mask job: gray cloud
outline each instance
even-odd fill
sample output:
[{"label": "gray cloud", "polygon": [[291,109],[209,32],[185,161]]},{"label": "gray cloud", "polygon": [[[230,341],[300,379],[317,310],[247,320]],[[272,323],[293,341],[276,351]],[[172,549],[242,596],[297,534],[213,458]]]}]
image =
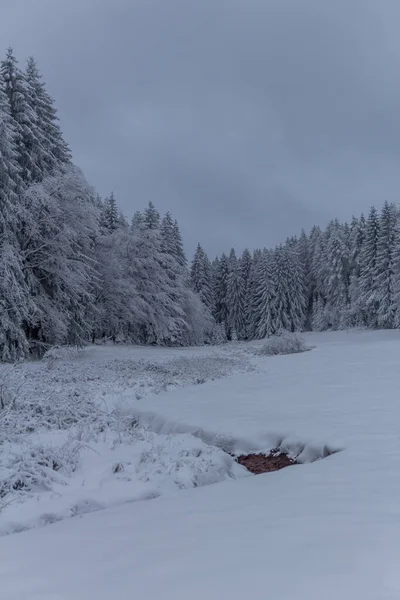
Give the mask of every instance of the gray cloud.
[{"label": "gray cloud", "polygon": [[113,189],[127,216],[152,199],[161,211],[171,210],[178,219],[190,252],[199,239],[212,254],[231,248],[269,246],[315,223],[324,224],[332,217],[347,218],[387,199],[397,202],[400,185],[400,68],[400,44],[397,30],[400,8],[397,0],[336,0],[330,3],[319,0],[166,0],[34,0],[2,0],[0,34],[4,44],[13,46],[21,59],[34,53],[57,103],[65,134],[73,149],[76,160],[103,196]]}]

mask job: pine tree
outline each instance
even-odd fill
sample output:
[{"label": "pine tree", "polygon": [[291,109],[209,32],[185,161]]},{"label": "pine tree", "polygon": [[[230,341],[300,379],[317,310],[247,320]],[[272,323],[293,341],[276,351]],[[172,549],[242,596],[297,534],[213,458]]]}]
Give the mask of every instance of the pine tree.
[{"label": "pine tree", "polygon": [[64,139],[58,122],[57,111],[54,106],[54,101],[48,93],[44,82],[33,57],[30,57],[27,62],[27,66],[25,75],[31,90],[30,98],[31,100],[31,106],[35,113],[37,125],[41,135],[41,145],[44,151],[44,164],[42,168],[44,175],[50,175],[60,168],[71,163],[71,154],[68,146]]},{"label": "pine tree", "polygon": [[163,251],[173,256],[175,255],[174,224],[170,212],[167,212],[163,218],[161,222],[160,232],[161,234],[161,242]]},{"label": "pine tree", "polygon": [[222,254],[215,270],[214,281],[214,297],[215,301],[214,316],[217,323],[223,323],[227,332],[228,326],[227,287],[227,283],[229,270],[229,262],[226,254]]},{"label": "pine tree", "polygon": [[350,309],[349,311],[351,319],[349,324],[356,327],[361,327],[365,325],[363,312],[359,301],[360,293],[361,255],[365,237],[366,222],[363,213],[360,218],[353,217],[350,227],[349,242],[349,297]]},{"label": "pine tree", "polygon": [[145,223],[144,214],[139,211],[135,211],[135,212],[132,218],[131,225],[131,229],[133,232],[136,231],[141,231],[144,227]]},{"label": "pine tree", "polygon": [[365,316],[364,318],[366,326],[374,328],[377,327],[377,316],[379,305],[379,297],[376,278],[377,257],[379,234],[379,221],[377,212],[375,207],[372,207],[367,220],[365,230],[365,237],[360,254],[359,300],[360,309]]},{"label": "pine tree", "polygon": [[395,312],[393,326],[400,329],[400,216],[398,212],[397,214],[395,234],[395,240],[393,254],[393,269],[394,273],[393,278],[393,294],[392,305]]},{"label": "pine tree", "polygon": [[148,205],[143,214],[144,216],[144,222],[147,229],[152,230],[156,230],[160,228],[160,214],[156,209],[153,203],[150,201]]},{"label": "pine tree", "polygon": [[43,139],[33,105],[33,99],[34,93],[25,75],[18,67],[18,63],[11,48],[9,47],[5,60],[1,61],[0,69],[1,85],[8,98],[11,116],[15,124],[18,153],[18,160],[21,167],[21,175],[24,182],[29,183],[42,181],[45,171],[45,162],[50,160],[43,145]]},{"label": "pine tree", "polygon": [[211,265],[208,257],[201,246],[198,243],[192,263],[190,276],[192,288],[198,295],[207,308],[212,310],[213,306],[213,297],[212,280]]},{"label": "pine tree", "polygon": [[289,322],[289,330],[293,332],[303,331],[305,325],[307,312],[307,291],[306,280],[304,271],[297,247],[297,241],[292,247],[283,249],[285,261],[287,265],[288,293],[287,301]]},{"label": "pine tree", "polygon": [[32,344],[56,344],[60,343],[83,344],[90,338],[92,327],[90,315],[93,311],[93,291],[96,278],[94,247],[98,224],[98,212],[93,191],[79,169],[71,165],[62,172],[45,178],[41,183],[33,184],[26,189],[22,199],[25,212],[34,216],[29,225],[29,235],[23,237],[22,248],[25,275],[35,306],[35,324],[27,331]]},{"label": "pine tree", "polygon": [[311,324],[315,283],[312,276],[312,270],[311,265],[312,261],[311,244],[309,238],[303,229],[296,245],[297,255],[303,274],[303,282],[304,288],[303,290],[305,298],[305,310],[304,327],[307,331],[311,329]]},{"label": "pine tree", "polygon": [[26,283],[23,269],[24,265],[18,237],[20,227],[21,211],[18,194],[23,189],[17,159],[18,150],[17,143],[17,137],[9,110],[8,99],[0,86],[0,359],[4,361],[16,360],[25,356],[28,352],[28,344],[25,333],[25,328],[27,324],[32,322],[34,309]]},{"label": "pine tree", "polygon": [[314,330],[322,331],[328,328],[329,324],[325,314],[325,307],[327,299],[326,292],[326,284],[328,279],[327,262],[327,255],[326,248],[327,242],[326,235],[318,227],[314,227],[310,235],[311,274],[313,294],[313,307],[311,321],[313,331]]},{"label": "pine tree", "polygon": [[121,221],[119,211],[117,205],[116,200],[113,193],[108,197],[104,200],[104,208],[102,220],[103,224],[105,228],[108,233],[112,233],[121,226]]},{"label": "pine tree", "polygon": [[242,267],[236,256],[234,249],[230,251],[229,264],[229,270],[227,280],[227,294],[226,299],[228,310],[228,323],[231,333],[232,339],[236,338],[242,340],[246,338],[245,302],[246,286]]},{"label": "pine tree", "polygon": [[348,248],[346,247],[345,234],[340,226],[336,226],[330,231],[327,243],[326,262],[326,268],[327,276],[325,288],[326,298],[325,312],[331,328],[336,329],[342,328],[347,323],[349,276],[349,271]]},{"label": "pine tree", "polygon": [[255,286],[252,315],[253,323],[249,325],[254,332],[251,338],[263,339],[275,333],[273,305],[275,300],[276,288],[274,284],[272,272],[272,253],[265,249],[256,262],[255,281]]},{"label": "pine tree", "polygon": [[392,204],[385,202],[381,214],[379,221],[379,234],[377,244],[375,279],[378,304],[377,317],[377,326],[383,328],[393,328],[395,316],[394,289],[395,267],[396,226],[398,217],[396,207]]},{"label": "pine tree", "polygon": [[253,252],[251,268],[248,280],[245,307],[246,331],[246,338],[250,340],[257,338],[257,303],[256,299],[258,268],[258,263],[261,257],[261,250],[257,250]]},{"label": "pine tree", "polygon": [[182,268],[187,268],[187,259],[184,250],[183,242],[182,237],[177,220],[175,220],[173,226],[174,251],[174,255],[178,262]]}]

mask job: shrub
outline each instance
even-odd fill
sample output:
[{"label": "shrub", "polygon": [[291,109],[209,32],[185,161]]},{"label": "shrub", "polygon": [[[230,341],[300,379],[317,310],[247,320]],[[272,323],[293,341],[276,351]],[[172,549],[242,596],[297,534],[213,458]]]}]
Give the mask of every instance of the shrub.
[{"label": "shrub", "polygon": [[282,332],[268,339],[258,352],[260,355],[267,356],[284,355],[304,352],[312,349],[306,345],[304,338],[297,334],[286,331],[282,331]]}]

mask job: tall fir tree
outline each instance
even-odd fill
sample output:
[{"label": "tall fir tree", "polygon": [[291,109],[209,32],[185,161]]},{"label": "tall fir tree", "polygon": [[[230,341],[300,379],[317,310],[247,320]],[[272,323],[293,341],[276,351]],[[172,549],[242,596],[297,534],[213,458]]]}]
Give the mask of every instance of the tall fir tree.
[{"label": "tall fir tree", "polygon": [[103,226],[108,233],[112,233],[121,226],[121,220],[120,215],[116,201],[113,193],[111,193],[110,196],[105,198],[104,203],[102,219]]},{"label": "tall fir tree", "polygon": [[273,280],[272,266],[273,260],[272,252],[264,249],[256,262],[254,294],[252,312],[252,323],[250,323],[250,328],[252,332],[252,338],[262,339],[276,333],[275,322],[274,307],[276,291],[276,287]]},{"label": "tall fir tree", "polygon": [[334,329],[339,329],[347,325],[347,319],[349,308],[348,304],[349,282],[349,262],[345,234],[343,230],[340,226],[336,226],[330,231],[327,243],[326,254],[326,268],[327,276],[325,288],[326,294],[326,303],[325,307],[326,319],[330,327]]},{"label": "tall fir tree", "polygon": [[152,202],[150,201],[143,214],[144,218],[144,222],[147,230],[158,230],[160,227],[160,214],[157,210]]},{"label": "tall fir tree", "polygon": [[211,312],[213,308],[213,299],[212,276],[211,265],[207,255],[201,246],[198,243],[194,256],[191,267],[190,277],[192,288],[199,296],[202,301]]},{"label": "tall fir tree", "polygon": [[18,159],[21,169],[21,177],[27,184],[41,181],[45,174],[45,163],[49,158],[43,145],[43,137],[38,125],[38,120],[33,105],[33,99],[34,93],[24,73],[19,69],[17,61],[11,48],[9,48],[5,58],[0,65],[0,83],[8,98],[11,116],[15,124],[18,153]]},{"label": "tall fir tree", "polygon": [[41,75],[38,69],[34,58],[30,57],[27,62],[27,65],[25,73],[26,79],[30,87],[30,100],[31,108],[35,111],[37,127],[40,133],[40,139],[42,148],[44,152],[42,170],[44,175],[52,175],[59,169],[71,163],[71,153],[68,145],[64,139],[60,127],[56,109],[54,105],[54,101],[47,91]]},{"label": "tall fir tree", "polygon": [[216,322],[225,325],[226,332],[228,328],[228,318],[227,295],[227,285],[229,270],[229,263],[228,258],[224,252],[220,258],[215,270],[214,279],[214,299],[215,303],[214,310],[214,315]]},{"label": "tall fir tree", "polygon": [[379,305],[379,298],[376,275],[377,271],[377,258],[379,234],[379,220],[376,208],[372,207],[368,216],[365,228],[365,238],[360,253],[360,266],[359,289],[358,302],[364,317],[365,326],[376,328],[378,324],[377,316]]},{"label": "tall fir tree", "polygon": [[240,262],[237,258],[234,250],[232,247],[229,258],[229,269],[227,281],[227,296],[228,318],[228,323],[229,329],[234,338],[241,340],[246,338],[245,298],[246,290],[246,284],[244,276],[244,271]]},{"label": "tall fir tree", "polygon": [[394,324],[396,311],[394,299],[395,269],[395,253],[397,238],[397,225],[398,215],[396,207],[392,204],[385,202],[380,215],[379,224],[379,234],[377,242],[376,265],[375,277],[378,306],[377,315],[377,326],[380,328],[392,328]]},{"label": "tall fir tree", "polygon": [[0,359],[4,361],[16,360],[27,355],[29,349],[25,331],[27,325],[33,321],[34,315],[34,308],[25,277],[23,256],[19,241],[20,224],[22,215],[18,195],[22,189],[22,183],[20,177],[20,170],[17,160],[18,155],[17,136],[10,113],[8,99],[3,89],[0,86]]},{"label": "tall fir tree", "polygon": [[173,225],[174,252],[174,256],[182,268],[187,268],[187,259],[185,254],[183,242],[181,232],[177,221],[175,218]]}]

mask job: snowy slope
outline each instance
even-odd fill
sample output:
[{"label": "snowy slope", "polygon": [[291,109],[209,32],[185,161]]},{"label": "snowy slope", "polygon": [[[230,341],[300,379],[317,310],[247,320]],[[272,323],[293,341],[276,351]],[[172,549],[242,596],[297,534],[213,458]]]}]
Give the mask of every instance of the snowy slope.
[{"label": "snowy slope", "polygon": [[304,460],[311,459],[310,449],[319,451],[325,445],[342,451],[320,460],[257,477],[247,477],[163,496],[150,501],[120,506],[32,531],[0,538],[0,573],[3,599],[103,600],[115,597],[121,600],[136,597],[174,599],[240,599],[247,597],[263,600],[334,600],[392,600],[400,598],[398,563],[400,552],[400,443],[398,391],[400,387],[400,336],[399,332],[312,335],[313,351],[300,355],[262,359],[266,372],[237,375],[230,378],[163,393],[137,401],[124,398],[125,412],[141,413],[143,422],[158,432],[190,431],[210,441],[267,448],[272,439],[293,448],[305,449]]}]

